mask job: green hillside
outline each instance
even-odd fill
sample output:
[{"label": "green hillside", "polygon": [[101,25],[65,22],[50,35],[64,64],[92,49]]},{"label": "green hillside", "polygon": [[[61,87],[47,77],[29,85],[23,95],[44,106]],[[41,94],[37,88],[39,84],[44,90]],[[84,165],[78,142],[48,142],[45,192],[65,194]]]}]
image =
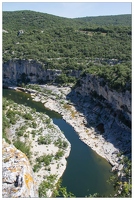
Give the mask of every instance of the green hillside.
[{"label": "green hillside", "polygon": [[87,17],[71,19],[67,18],[60,17],[44,13],[37,12],[33,11],[29,11],[23,10],[25,11],[15,11],[11,12],[5,11],[3,13],[3,26],[5,29],[16,30],[19,28],[19,29],[23,29],[25,28],[29,30],[29,29],[36,28],[40,29],[41,28],[53,28],[53,26],[59,28],[57,27],[68,26],[78,26],[76,27],[82,26],[86,26],[84,25],[90,26],[94,25],[105,26],[115,25],[124,26],[131,26],[132,21],[131,16],[132,15],[119,15],[107,16],[91,17]]},{"label": "green hillside", "polygon": [[127,15],[116,15],[106,16],[90,17],[77,18],[76,20],[78,21],[85,22],[98,25],[100,26],[101,25],[105,26],[104,25],[108,26],[106,25],[121,26],[131,26],[132,22],[132,18],[130,14],[125,14]]},{"label": "green hillside", "polygon": [[16,31],[19,29],[24,29],[28,31],[35,29],[47,29],[56,27],[59,28],[65,25],[66,26],[74,25],[71,19],[64,18],[52,15],[49,14],[32,11],[28,11],[24,10],[25,11],[15,11],[11,12],[5,11],[3,13],[3,28],[9,30]]},{"label": "green hillside", "polygon": [[[123,81],[123,86],[128,80],[130,88],[131,76],[131,15],[127,15],[95,17],[91,17],[72,19],[64,18],[42,13],[31,11],[17,11],[13,12],[3,12],[3,63],[11,59],[32,59],[41,62],[45,68],[49,68],[67,70],[65,69],[85,70],[91,73],[97,74],[106,78],[108,81],[111,80],[111,72],[113,75],[118,68],[118,74],[114,78],[118,82],[118,76],[120,76]],[[120,66],[113,70],[118,63]]]}]

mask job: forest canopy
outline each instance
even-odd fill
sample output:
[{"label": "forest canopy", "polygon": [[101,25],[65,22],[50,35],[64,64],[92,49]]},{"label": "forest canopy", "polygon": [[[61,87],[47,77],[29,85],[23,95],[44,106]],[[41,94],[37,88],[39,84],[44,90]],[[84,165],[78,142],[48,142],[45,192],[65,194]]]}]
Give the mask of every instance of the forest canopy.
[{"label": "forest canopy", "polygon": [[[31,11],[17,11],[13,12],[3,12],[3,62],[6,62],[12,59],[16,59],[35,60],[42,63],[46,69],[62,69],[63,71],[70,70],[79,70],[96,73],[100,76],[103,76],[109,82],[108,74],[111,74],[121,68],[116,76],[115,75],[111,82],[122,82],[122,87],[126,86],[128,80],[130,89],[131,85],[131,39],[131,15],[104,16],[100,17],[91,17],[71,19],[59,17],[52,15]],[[118,67],[119,64],[123,67]],[[117,65],[117,67],[113,66]]]}]

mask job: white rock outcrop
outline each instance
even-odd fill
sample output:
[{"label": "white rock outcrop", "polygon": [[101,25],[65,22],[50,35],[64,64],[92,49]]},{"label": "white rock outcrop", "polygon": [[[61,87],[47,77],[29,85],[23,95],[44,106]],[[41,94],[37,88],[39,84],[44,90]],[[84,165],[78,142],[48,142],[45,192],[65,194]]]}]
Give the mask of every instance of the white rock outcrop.
[{"label": "white rock outcrop", "polygon": [[[120,92],[117,91],[109,88],[107,84],[104,84],[104,82],[103,78],[100,78],[94,75],[88,74],[86,74],[82,79],[81,75],[81,71],[75,70],[68,70],[69,76],[73,76],[77,78],[80,78],[80,85],[75,89],[83,96],[87,95],[92,95],[92,92],[96,92],[99,96],[105,98],[100,102],[102,103],[106,100],[109,105],[116,111],[117,110],[122,111],[125,116],[127,119],[131,121],[131,95],[130,91]],[[3,86],[7,86],[16,85],[18,81],[22,82],[39,83],[47,81],[55,81],[56,77],[62,74],[62,70],[50,69],[45,69],[45,63],[43,64],[39,62],[32,60],[19,60],[15,59],[17,60],[11,60],[5,63],[3,63]]]},{"label": "white rock outcrop", "polygon": [[33,198],[34,197],[38,197],[38,191],[37,193],[36,183],[34,180],[33,172],[28,159],[24,153],[17,149],[12,145],[8,144],[3,138],[2,147],[2,197],[7,198],[18,198],[23,197],[27,198],[29,197]]},{"label": "white rock outcrop", "polygon": [[[96,76],[94,75],[88,74],[83,78],[81,79],[80,83],[80,87],[77,87],[76,90],[78,92],[82,95],[92,95],[92,92],[96,92],[98,96],[105,98],[101,100],[101,103],[106,100],[108,104],[109,103],[112,106],[114,110],[119,110],[126,114],[128,118],[131,122],[131,93],[128,91],[123,92],[119,92],[115,90],[109,88],[107,84],[103,85],[102,86],[103,79]],[[96,98],[97,100],[97,97]],[[105,102],[104,103],[105,105]]]}]

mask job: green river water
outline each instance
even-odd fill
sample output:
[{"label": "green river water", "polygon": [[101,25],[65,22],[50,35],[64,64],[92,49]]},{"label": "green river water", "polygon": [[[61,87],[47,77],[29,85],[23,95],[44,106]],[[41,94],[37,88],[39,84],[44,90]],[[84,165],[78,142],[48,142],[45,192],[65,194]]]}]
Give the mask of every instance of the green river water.
[{"label": "green river water", "polygon": [[42,103],[33,101],[30,96],[31,95],[21,92],[17,92],[13,90],[4,89],[3,92],[3,96],[9,99],[12,99],[14,102],[28,106],[36,109],[36,111],[45,113],[50,117],[51,117],[54,123],[54,124],[58,125],[61,130],[62,131],[63,131],[66,137],[69,141],[71,144],[71,151],[69,156],[67,159],[67,166],[65,171],[62,177],[62,186],[66,187],[68,191],[72,192],[76,197],[84,197],[89,196],[89,194],[99,193],[101,197],[102,196],[109,196],[110,194],[113,196],[115,192],[114,191],[113,186],[108,183],[107,182],[107,181],[112,174],[111,171],[111,165],[104,159],[98,155],[89,147],[83,142],[80,140],[77,134],[71,126],[65,122],[59,114],[50,110],[46,109]]}]

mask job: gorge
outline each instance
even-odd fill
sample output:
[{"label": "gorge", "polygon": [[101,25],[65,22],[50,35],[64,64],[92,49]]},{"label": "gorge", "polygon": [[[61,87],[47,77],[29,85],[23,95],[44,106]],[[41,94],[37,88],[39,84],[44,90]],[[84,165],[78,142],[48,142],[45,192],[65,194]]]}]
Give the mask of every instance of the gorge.
[{"label": "gorge", "polygon": [[[36,67],[30,67],[27,65],[23,64],[18,67],[18,62],[11,64],[12,62],[8,65],[11,67],[4,67],[3,74],[3,85],[7,87],[17,85],[17,79],[21,80],[22,74],[26,73],[25,74],[31,84],[26,86],[26,88],[17,87],[17,89],[30,93],[35,101],[41,101],[47,108],[55,111],[61,114],[64,120],[71,124],[79,135],[80,139],[83,141],[100,155],[106,159],[118,173],[118,177],[122,177],[124,172],[122,171],[123,167],[122,159],[124,154],[131,159],[131,132],[130,127],[126,124],[119,120],[118,115],[114,115],[120,111],[121,111],[127,119],[131,120],[131,96],[129,92],[125,93],[118,93],[115,91],[110,91],[107,85],[103,88],[100,83],[101,83],[102,79],[98,80],[93,76],[87,75],[86,79],[81,78],[80,81],[79,86],[74,88],[68,87],[61,87],[49,85],[41,85],[36,88],[36,84],[32,84],[34,79],[34,83],[38,82],[36,78],[40,76],[45,79],[42,80],[48,82],[53,81],[53,77],[58,76],[57,70],[46,70],[46,72],[40,69],[40,74],[39,73],[39,69],[36,75],[35,71]],[[30,80],[30,74],[34,72],[35,74]],[[124,112],[124,108],[127,107],[127,112]],[[78,72],[74,72],[78,77]],[[108,90],[106,94],[105,87]],[[122,152],[120,157],[119,154],[120,152]],[[28,70],[31,68],[32,71]]]},{"label": "gorge", "polygon": [[132,69],[132,57],[131,53],[132,31],[131,15],[125,15],[94,17],[87,17],[70,19],[33,11],[24,10],[24,11],[3,12],[3,25],[2,35],[3,41],[2,56],[3,109],[2,146],[3,144],[2,167],[2,193],[3,197],[75,197],[131,197],[131,170],[132,145],[131,126],[131,120],[132,116],[131,105],[132,99],[131,95]]},{"label": "gorge", "polygon": [[[106,160],[99,156],[80,140],[77,134],[70,125],[66,123],[63,119],[60,118],[60,116],[53,112],[48,110],[44,107],[42,103],[34,101],[33,102],[29,95],[21,92],[16,92],[12,90],[4,90],[4,97],[6,97],[13,100],[17,103],[21,104],[22,105],[25,103],[28,107],[35,108],[39,112],[44,113],[44,112],[52,118],[54,124],[58,125],[58,126],[62,132],[63,131],[65,136],[71,144],[71,151],[68,158],[67,159],[67,164],[66,169],[62,177],[64,187],[67,187],[67,190],[73,192],[76,197],[83,197],[90,194],[98,193],[101,195],[108,196],[106,195],[114,194],[113,186],[107,182],[112,173],[111,171],[112,167],[110,165]],[[39,131],[37,129],[36,133],[37,135]],[[77,183],[82,183],[80,182],[84,183],[82,185]],[[98,183],[95,187],[96,184],[96,179]],[[60,167],[58,170],[60,173]],[[50,133],[53,132],[51,129]],[[46,168],[46,173],[48,173],[47,170]],[[44,150],[45,152],[45,148],[44,146]],[[38,146],[41,147],[41,145]]]},{"label": "gorge", "polygon": [[[68,75],[68,76],[72,76],[78,79],[80,79],[80,87],[76,86],[75,91],[80,93],[83,96],[87,96],[91,94],[93,96],[97,95],[98,99],[102,105],[105,104],[109,104],[116,112],[116,114],[121,114],[124,118],[124,122],[126,122],[128,127],[131,128],[130,124],[131,118],[131,95],[130,91],[126,90],[125,92],[117,92],[116,90],[110,89],[106,83],[104,83],[104,79],[98,77],[94,75],[87,74],[83,77],[81,77],[81,71],[73,70],[69,70],[71,71],[67,71]],[[28,83],[39,83],[41,79],[44,82],[55,82],[56,78],[60,75],[62,74],[62,70],[57,70],[47,69],[45,70],[43,66],[39,63],[35,61],[20,60],[16,60],[14,61],[7,61],[9,62],[3,64],[3,86],[7,86],[16,85],[20,83],[22,84],[23,82]],[[126,125],[125,128],[127,128]]]}]

